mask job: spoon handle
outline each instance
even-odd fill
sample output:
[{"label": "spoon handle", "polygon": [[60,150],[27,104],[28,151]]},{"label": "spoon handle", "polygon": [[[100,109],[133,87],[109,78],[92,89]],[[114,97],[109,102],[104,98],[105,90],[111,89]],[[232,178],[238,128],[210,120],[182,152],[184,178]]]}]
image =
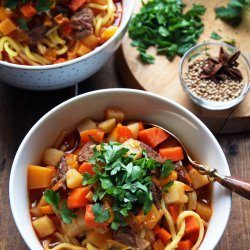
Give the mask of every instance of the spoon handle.
[{"label": "spoon handle", "polygon": [[248,198],[246,199],[250,200],[250,182],[241,178],[239,178],[228,176],[221,176],[217,174],[216,173],[215,180],[217,181],[222,185],[227,188],[243,197]]}]

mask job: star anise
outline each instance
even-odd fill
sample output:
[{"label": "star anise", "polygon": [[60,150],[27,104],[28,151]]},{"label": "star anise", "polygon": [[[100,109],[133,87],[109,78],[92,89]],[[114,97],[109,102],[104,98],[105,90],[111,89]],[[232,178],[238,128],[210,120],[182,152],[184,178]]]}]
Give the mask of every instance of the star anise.
[{"label": "star anise", "polygon": [[206,60],[206,64],[202,69],[200,76],[201,79],[210,79],[214,81],[215,82],[223,81],[229,77],[240,82],[243,78],[242,74],[238,68],[238,64],[237,60],[240,54],[240,50],[230,55],[221,47],[220,49],[219,56],[218,58],[214,58],[210,57]]}]

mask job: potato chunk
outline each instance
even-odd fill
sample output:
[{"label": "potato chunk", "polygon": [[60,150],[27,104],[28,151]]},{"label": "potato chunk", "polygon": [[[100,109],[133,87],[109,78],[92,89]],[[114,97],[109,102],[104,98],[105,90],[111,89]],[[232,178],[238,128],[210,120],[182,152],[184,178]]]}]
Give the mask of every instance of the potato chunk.
[{"label": "potato chunk", "polygon": [[131,131],[133,135],[133,138],[137,139],[138,138],[139,130],[139,123],[138,122],[136,123],[132,123],[127,125],[127,126]]},{"label": "potato chunk", "polygon": [[174,181],[173,185],[169,188],[167,193],[164,193],[164,199],[166,204],[182,204],[188,202],[188,197],[185,193],[185,186],[187,186],[183,183],[178,181]]},{"label": "potato chunk", "polygon": [[116,125],[116,119],[114,118],[112,118],[101,122],[98,124],[98,128],[102,129],[105,132],[103,133],[108,133],[112,131]]},{"label": "potato chunk", "polygon": [[188,171],[188,173],[192,181],[192,184],[194,189],[198,189],[208,184],[209,182],[209,180],[207,176],[205,175],[201,175],[196,169],[192,168],[192,169]]},{"label": "potato chunk", "polygon": [[123,143],[124,147],[128,148],[129,150],[126,155],[129,155],[134,154],[134,155],[133,159],[135,160],[141,158],[142,154],[142,149],[139,141],[133,139],[129,139]]},{"label": "potato chunk", "polygon": [[75,189],[73,188],[80,187],[82,185],[83,177],[77,170],[72,168],[73,169],[69,169],[66,174],[66,179],[67,187],[70,188]]},{"label": "potato chunk", "polygon": [[96,123],[91,119],[90,118],[86,118],[84,119],[80,122],[78,123],[77,128],[80,134],[83,131],[91,129],[96,129],[97,127]]},{"label": "potato chunk", "polygon": [[64,154],[64,152],[55,148],[49,148],[45,150],[43,154],[42,160],[46,165],[51,166],[56,166],[58,162],[59,162],[61,158]]},{"label": "potato chunk", "polygon": [[53,221],[46,215],[43,216],[33,221],[32,222],[34,228],[39,238],[42,238],[47,236],[55,232],[56,228]]},{"label": "potato chunk", "polygon": [[117,122],[122,122],[124,119],[124,115],[123,111],[119,110],[121,109],[115,108],[109,108],[105,110],[105,119],[108,119],[115,118]]}]

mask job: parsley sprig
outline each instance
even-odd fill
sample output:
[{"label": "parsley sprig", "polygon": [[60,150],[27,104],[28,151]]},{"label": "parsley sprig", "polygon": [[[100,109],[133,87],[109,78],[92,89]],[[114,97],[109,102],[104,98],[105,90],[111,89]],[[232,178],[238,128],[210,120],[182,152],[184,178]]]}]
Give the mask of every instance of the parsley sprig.
[{"label": "parsley sprig", "polygon": [[59,207],[60,198],[60,194],[59,193],[49,189],[44,192],[45,199],[54,209],[54,210],[59,217],[60,215],[62,219],[65,223],[69,224],[72,222],[72,218],[76,218],[77,216],[76,214],[67,207],[67,204],[65,200],[62,204],[61,210]]},{"label": "parsley sprig", "polygon": [[[94,155],[90,161],[94,165],[93,169],[96,175],[90,176],[87,172],[83,176],[83,185],[92,184],[98,182],[100,183],[99,188],[97,188],[92,199],[98,204],[106,194],[112,196],[114,200],[114,203],[112,208],[115,213],[115,217],[111,227],[116,230],[123,222],[122,218],[127,217],[130,211],[138,211],[141,207],[146,215],[149,212],[153,203],[153,198],[151,190],[150,192],[151,178],[150,171],[160,167],[161,171],[161,176],[165,178],[172,172],[172,162],[168,161],[162,165],[158,162],[152,159],[147,157],[147,153],[143,152],[143,157],[133,161],[133,155],[126,156],[126,152],[130,151],[121,144],[117,142],[110,142],[108,143],[104,143],[94,149]],[[97,211],[100,211],[100,206],[96,204]]]},{"label": "parsley sprig", "polygon": [[145,1],[141,0],[143,5],[139,12],[133,17],[129,25],[128,32],[132,41],[131,45],[136,47],[140,55],[140,57],[143,62],[151,64],[155,62],[155,57],[147,53],[147,49],[151,46],[155,46],[158,54],[164,54],[170,61],[176,54],[181,56],[196,43],[204,28],[201,18],[205,11],[205,7],[199,4],[194,4],[192,8],[184,14],[183,10],[185,6],[181,0],[157,0]]}]

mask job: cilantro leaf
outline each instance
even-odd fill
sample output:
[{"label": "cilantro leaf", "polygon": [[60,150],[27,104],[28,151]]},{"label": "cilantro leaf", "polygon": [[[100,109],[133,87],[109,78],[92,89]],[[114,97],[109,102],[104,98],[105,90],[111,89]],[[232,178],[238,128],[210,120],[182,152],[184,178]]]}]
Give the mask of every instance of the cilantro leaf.
[{"label": "cilantro leaf", "polygon": [[93,212],[95,217],[95,221],[98,222],[103,222],[107,221],[110,217],[110,213],[109,210],[105,209],[104,208],[101,204],[97,203],[95,203],[92,207]]},{"label": "cilantro leaf", "polygon": [[203,24],[201,18],[205,11],[205,7],[199,4],[194,4],[191,9],[184,13],[183,14],[184,5],[181,0],[176,1],[162,0],[152,0],[147,2],[142,1],[142,6],[139,12],[135,15],[134,15],[129,24],[128,31],[129,37],[132,39],[131,46],[136,47],[139,53],[141,61],[145,63],[152,64],[155,62],[155,58],[147,52],[148,48],[152,46],[156,47],[157,53],[165,55],[169,60],[173,59],[176,54],[181,56],[190,48],[195,45],[200,35],[203,31]]},{"label": "cilantro leaf", "polygon": [[170,160],[168,160],[163,164],[160,176],[161,179],[166,178],[169,176],[174,168],[174,165],[172,161]]},{"label": "cilantro leaf", "polygon": [[174,183],[174,181],[170,181],[163,187],[162,191],[164,192],[168,192],[168,190]]},{"label": "cilantro leaf", "polygon": [[18,1],[19,0],[5,0],[4,6],[5,8],[14,9],[17,7]]},{"label": "cilantro leaf", "polygon": [[37,11],[40,12],[44,12],[48,11],[53,4],[53,1],[47,0],[38,0],[37,2],[36,0],[36,4],[35,6]]},{"label": "cilantro leaf", "polygon": [[56,212],[56,214],[62,218],[65,223],[70,223],[72,222],[72,218],[76,218],[78,216],[72,212],[72,211],[68,209],[66,201],[63,202],[61,210],[59,208],[60,195],[59,193],[49,189],[44,192],[45,200],[53,207]]},{"label": "cilantro leaf", "polygon": [[27,30],[30,28],[28,28],[26,20],[23,18],[19,18],[18,17],[17,22],[22,30]]},{"label": "cilantro leaf", "polygon": [[77,216],[76,214],[67,207],[67,204],[65,200],[62,205],[61,211],[61,215],[63,220],[66,224],[68,224],[72,223],[72,218],[76,218]]},{"label": "cilantro leaf", "polygon": [[218,33],[214,32],[212,32],[210,36],[210,38],[217,40],[223,39],[222,38]]},{"label": "cilantro leaf", "polygon": [[47,202],[56,209],[58,210],[59,208],[59,203],[60,197],[59,193],[49,189],[45,191],[44,194],[46,202]]}]

